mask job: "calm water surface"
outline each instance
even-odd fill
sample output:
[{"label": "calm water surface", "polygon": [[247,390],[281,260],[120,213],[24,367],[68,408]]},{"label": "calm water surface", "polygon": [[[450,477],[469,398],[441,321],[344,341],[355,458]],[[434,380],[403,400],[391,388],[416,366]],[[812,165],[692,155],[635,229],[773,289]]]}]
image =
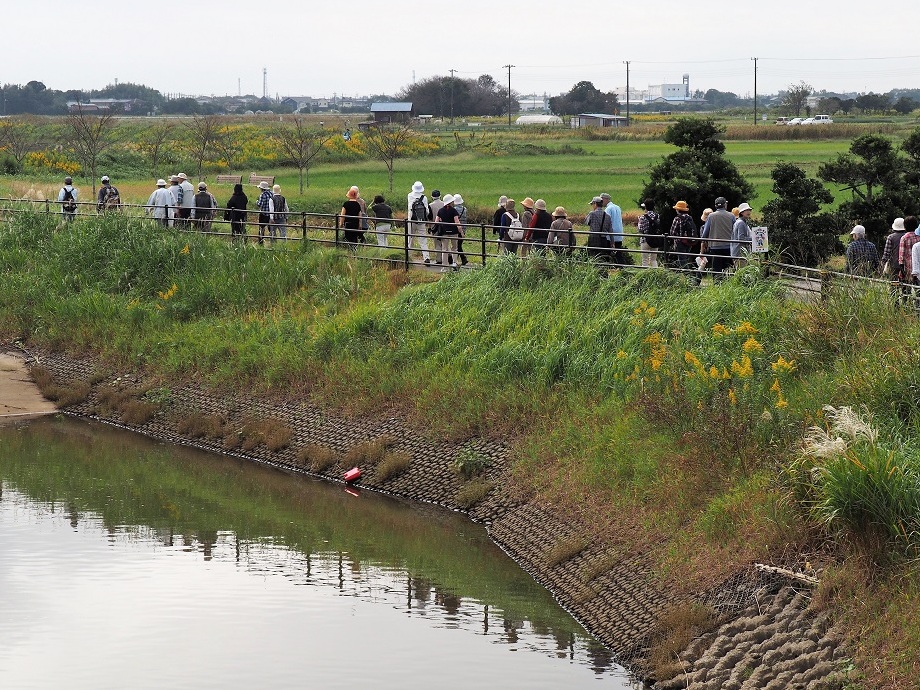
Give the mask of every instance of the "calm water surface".
[{"label": "calm water surface", "polygon": [[137,688],[534,688],[635,688],[609,655],[537,585],[486,538],[485,531],[456,515],[363,493],[355,498],[336,487],[226,458],[160,444],[103,426],[60,418],[0,428],[0,686],[3,690]]}]

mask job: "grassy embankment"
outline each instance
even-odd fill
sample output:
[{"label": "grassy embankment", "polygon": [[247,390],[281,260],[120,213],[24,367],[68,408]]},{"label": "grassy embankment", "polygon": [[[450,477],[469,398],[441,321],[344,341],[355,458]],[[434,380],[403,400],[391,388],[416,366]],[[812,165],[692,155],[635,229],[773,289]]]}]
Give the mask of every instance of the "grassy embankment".
[{"label": "grassy embankment", "polygon": [[[614,273],[607,280],[588,267],[542,259],[501,261],[480,272],[453,274],[433,283],[428,275],[389,272],[328,249],[261,251],[257,247],[235,248],[207,238],[151,231],[150,225],[114,217],[57,231],[55,217],[18,215],[0,232],[0,336],[40,346],[93,352],[119,367],[146,366],[167,377],[197,377],[218,386],[310,396],[320,404],[362,412],[394,407],[440,436],[498,435],[514,443],[514,480],[523,490],[559,506],[620,555],[657,545],[654,576],[668,586],[693,590],[755,560],[781,563],[821,569],[820,605],[833,607],[850,628],[857,668],[869,687],[916,687],[920,638],[917,574],[910,562],[920,547],[920,486],[916,440],[920,417],[920,329],[914,317],[895,309],[883,292],[840,289],[819,305],[790,301],[751,266],[726,283],[697,290],[666,272]],[[828,429],[835,418],[823,405],[853,406],[878,432],[845,418],[828,440],[814,434],[810,457],[799,450],[808,426]],[[816,548],[827,535],[837,548]]]}]

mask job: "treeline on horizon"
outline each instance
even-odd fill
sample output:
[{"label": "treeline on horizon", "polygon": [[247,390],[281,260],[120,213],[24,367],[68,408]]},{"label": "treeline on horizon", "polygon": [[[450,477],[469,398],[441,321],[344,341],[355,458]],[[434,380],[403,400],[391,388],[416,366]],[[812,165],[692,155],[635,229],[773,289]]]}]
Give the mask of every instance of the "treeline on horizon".
[{"label": "treeline on horizon", "polygon": [[[171,97],[144,85],[125,82],[94,90],[71,89],[63,90],[48,89],[41,81],[33,80],[24,85],[3,84],[2,89],[2,115],[67,115],[69,102],[106,98],[132,100],[131,115],[189,115],[238,114],[251,110],[284,114],[294,112],[295,106],[283,99],[261,98],[254,95],[216,97],[204,103],[191,96]],[[520,111],[519,102],[520,94],[495,81],[489,74],[475,78],[464,79],[448,76],[436,76],[407,85],[394,95],[376,94],[360,100],[365,104],[340,105],[333,110],[343,113],[368,112],[373,101],[412,101],[416,112],[442,117],[499,116]],[[920,107],[920,88],[897,88],[883,94],[872,92],[855,97],[828,92],[810,91],[822,97],[817,109],[830,114],[855,110],[865,113],[897,112],[904,115]],[[571,115],[580,112],[618,112],[623,107],[614,92],[602,92],[589,81],[579,81],[568,91],[548,99],[551,110],[557,115]],[[692,95],[698,102],[685,104],[665,104],[669,109],[684,112],[718,109],[753,108],[754,99],[712,88],[704,92],[697,89]],[[788,100],[781,89],[778,94],[758,95],[758,107],[790,110]],[[630,103],[632,112],[659,111],[662,103],[641,104]],[[802,87],[805,83],[788,87],[790,93]],[[302,108],[299,112],[312,112],[311,108]],[[792,110],[799,111],[793,102]]]}]

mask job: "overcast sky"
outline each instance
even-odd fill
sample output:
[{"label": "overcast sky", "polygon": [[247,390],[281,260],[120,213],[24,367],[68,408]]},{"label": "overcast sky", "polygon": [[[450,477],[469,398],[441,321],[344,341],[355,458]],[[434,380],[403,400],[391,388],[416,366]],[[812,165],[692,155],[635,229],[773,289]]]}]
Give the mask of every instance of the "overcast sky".
[{"label": "overcast sky", "polygon": [[896,87],[920,87],[920,49],[916,29],[920,13],[916,0],[795,2],[653,0],[645,3],[576,3],[565,0],[471,0],[449,3],[289,0],[255,2],[203,0],[105,3],[53,0],[4,3],[3,63],[0,82],[19,85],[35,79],[54,89],[98,89],[116,81],[142,83],[166,94],[203,95],[263,94],[263,67],[269,96],[356,96],[395,92],[417,80],[451,73],[464,79],[490,73],[500,84],[507,84],[510,63],[512,88],[518,92],[557,95],[586,79],[605,92],[626,84],[626,61],[630,61],[630,85],[644,90],[649,84],[678,83],[689,73],[691,89],[732,91],[741,96],[754,94],[754,57],[758,57],[757,93],[773,93],[801,80],[827,91],[884,92]]}]

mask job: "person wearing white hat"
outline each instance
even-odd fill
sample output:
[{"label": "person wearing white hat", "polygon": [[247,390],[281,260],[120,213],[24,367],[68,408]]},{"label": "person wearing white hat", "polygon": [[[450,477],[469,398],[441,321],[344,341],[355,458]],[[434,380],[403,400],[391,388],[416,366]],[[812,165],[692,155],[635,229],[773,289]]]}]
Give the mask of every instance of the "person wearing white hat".
[{"label": "person wearing white hat", "polygon": [[454,206],[455,196],[448,194],[443,197],[444,206],[438,211],[437,222],[437,233],[442,239],[442,247],[447,265],[451,269],[456,270],[457,266],[451,255],[457,251],[457,238],[461,232],[459,214]]},{"label": "person wearing white hat", "polygon": [[732,237],[731,254],[737,267],[743,263],[743,255],[750,252],[752,244],[752,233],[749,223],[752,212],[752,208],[749,204],[745,202],[738,207],[739,215],[732,228]]},{"label": "person wearing white hat", "polygon": [[280,185],[276,184],[272,188],[272,196],[274,211],[273,219],[271,225],[271,232],[272,244],[278,236],[279,237],[286,240],[287,215],[290,210],[285,197],[281,193],[281,189]]},{"label": "person wearing white hat", "polygon": [[468,222],[468,212],[461,194],[455,194],[453,201],[454,207],[458,214],[458,222],[460,230],[457,245],[457,253],[462,266],[468,265],[468,259],[466,255],[463,251],[463,239],[465,235],[466,226]]},{"label": "person wearing white hat", "polygon": [[103,175],[101,178],[102,185],[99,190],[97,200],[97,212],[103,212],[117,210],[121,205],[120,195],[118,189],[110,183],[110,179],[108,175]]},{"label": "person wearing white hat", "polygon": [[169,179],[170,184],[167,188],[172,197],[172,209],[169,218],[169,227],[176,224],[176,219],[179,214],[179,210],[183,203],[185,191],[181,185],[181,180],[177,174],[172,174]]},{"label": "person wearing white hat", "polygon": [[864,276],[874,276],[878,274],[879,258],[876,245],[866,239],[866,228],[858,223],[850,232],[851,240],[846,249],[846,273]]},{"label": "person wearing white hat", "polygon": [[272,222],[274,211],[274,203],[271,188],[267,181],[263,180],[257,185],[261,191],[257,201],[257,206],[259,210],[258,231],[258,244],[264,244],[264,236],[270,233],[270,226]]},{"label": "person wearing white hat", "polygon": [[407,197],[408,211],[407,215],[408,233],[408,246],[412,249],[413,237],[417,238],[418,245],[422,252],[423,260],[426,265],[430,264],[430,254],[427,234],[429,221],[433,220],[429,206],[428,200],[424,193],[425,189],[421,181],[416,181]]},{"label": "person wearing white hat", "polygon": [[892,231],[886,238],[880,262],[882,267],[882,271],[883,275],[891,280],[899,280],[901,276],[901,267],[899,261],[899,250],[900,242],[907,231],[905,224],[905,218],[901,217],[896,217],[891,226]]},{"label": "person wearing white hat", "polygon": [[181,172],[177,176],[179,180],[179,185],[182,189],[182,201],[177,214],[180,219],[179,223],[186,226],[192,216],[192,211],[194,204],[195,189],[188,179],[187,173]]},{"label": "person wearing white hat", "polygon": [[206,232],[210,231],[217,203],[216,199],[208,190],[207,184],[203,181],[198,184],[198,192],[193,196],[194,207],[192,213],[196,227],[199,231]]},{"label": "person wearing white hat", "polygon": [[173,216],[173,197],[167,188],[167,182],[163,179],[159,179],[156,183],[157,187],[150,196],[145,206],[145,213],[151,216],[163,225],[168,227]]}]

